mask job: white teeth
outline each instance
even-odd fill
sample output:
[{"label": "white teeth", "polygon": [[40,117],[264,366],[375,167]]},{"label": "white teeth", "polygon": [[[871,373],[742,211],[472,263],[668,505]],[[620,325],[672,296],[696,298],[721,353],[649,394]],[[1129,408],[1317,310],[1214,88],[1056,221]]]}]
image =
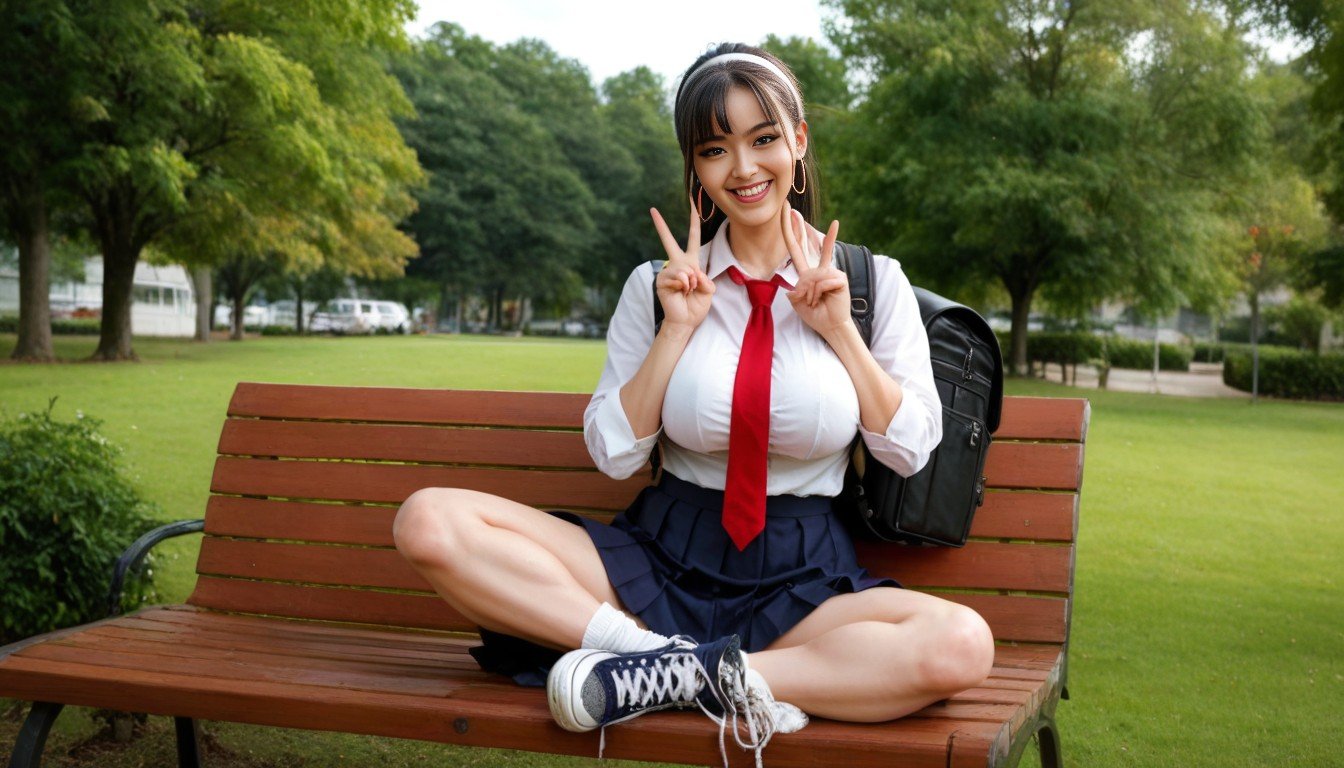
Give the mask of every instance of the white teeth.
[{"label": "white teeth", "polygon": [[762,182],[751,187],[734,190],[734,193],[740,197],[750,197],[762,193],[767,187],[769,182]]}]

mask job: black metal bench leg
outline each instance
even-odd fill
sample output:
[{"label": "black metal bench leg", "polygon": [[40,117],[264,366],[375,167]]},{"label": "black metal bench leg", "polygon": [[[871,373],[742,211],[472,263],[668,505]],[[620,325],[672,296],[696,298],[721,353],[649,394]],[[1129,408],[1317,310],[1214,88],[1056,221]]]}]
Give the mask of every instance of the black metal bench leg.
[{"label": "black metal bench leg", "polygon": [[178,760],[179,768],[200,768],[199,743],[199,726],[193,718],[183,717],[174,717],[177,742]]},{"label": "black metal bench leg", "polygon": [[1042,718],[1037,733],[1042,768],[1062,768],[1061,746],[1056,726],[1052,718]]},{"label": "black metal bench leg", "polygon": [[58,703],[34,702],[17,738],[8,768],[39,768],[47,737],[52,726],[64,705]]}]

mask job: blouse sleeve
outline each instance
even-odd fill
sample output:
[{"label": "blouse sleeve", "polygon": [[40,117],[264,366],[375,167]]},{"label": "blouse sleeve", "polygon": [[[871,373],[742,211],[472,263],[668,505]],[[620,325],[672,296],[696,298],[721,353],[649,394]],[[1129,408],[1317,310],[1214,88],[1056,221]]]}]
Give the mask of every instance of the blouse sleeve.
[{"label": "blouse sleeve", "polygon": [[608,328],[606,362],[595,392],[584,413],[584,436],[589,452],[599,470],[616,479],[627,478],[644,466],[662,430],[643,438],[636,438],[619,397],[621,387],[633,377],[645,359],[654,339],[653,294],[653,274],[651,264],[646,262],[635,269],[627,280]]},{"label": "blouse sleeve", "polygon": [[901,475],[908,477],[921,469],[942,438],[942,407],[934,383],[927,337],[912,287],[900,266],[894,259],[878,256],[874,260],[874,312],[871,351],[877,362],[902,388],[902,401],[884,433],[871,432],[860,425],[860,435],[875,458]]}]

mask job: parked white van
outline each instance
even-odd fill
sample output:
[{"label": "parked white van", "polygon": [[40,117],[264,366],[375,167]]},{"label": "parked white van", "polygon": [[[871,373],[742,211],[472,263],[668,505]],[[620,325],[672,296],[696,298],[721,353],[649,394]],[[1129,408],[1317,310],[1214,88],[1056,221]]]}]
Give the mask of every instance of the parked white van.
[{"label": "parked white van", "polygon": [[382,323],[375,301],[364,299],[335,299],[326,303],[311,316],[309,327],[312,332],[330,332],[338,334],[373,334]]},{"label": "parked white van", "polygon": [[393,333],[408,334],[412,331],[412,322],[410,313],[403,303],[390,301],[376,301],[375,304],[379,314],[380,326],[383,330]]}]

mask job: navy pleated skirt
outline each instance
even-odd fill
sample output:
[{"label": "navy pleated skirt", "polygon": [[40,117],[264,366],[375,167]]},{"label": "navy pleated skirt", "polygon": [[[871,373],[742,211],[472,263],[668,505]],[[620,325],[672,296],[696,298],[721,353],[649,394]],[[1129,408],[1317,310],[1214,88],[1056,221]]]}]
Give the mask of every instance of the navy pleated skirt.
[{"label": "navy pleated skirt", "polygon": [[[702,643],[737,633],[746,652],[763,650],[830,597],[878,586],[900,586],[895,580],[874,578],[857,564],[852,540],[841,521],[832,513],[830,497],[769,496],[764,532],[739,552],[721,523],[723,492],[702,488],[664,472],[659,484],[644,489],[632,505],[608,524],[565,513],[551,513],[584,527],[595,544],[610,581],[626,609],[652,630],[665,635],[687,635]],[[483,645],[471,651],[484,669],[510,676],[523,685],[544,685],[546,673],[559,654],[526,641],[486,630],[482,632]]]}]

